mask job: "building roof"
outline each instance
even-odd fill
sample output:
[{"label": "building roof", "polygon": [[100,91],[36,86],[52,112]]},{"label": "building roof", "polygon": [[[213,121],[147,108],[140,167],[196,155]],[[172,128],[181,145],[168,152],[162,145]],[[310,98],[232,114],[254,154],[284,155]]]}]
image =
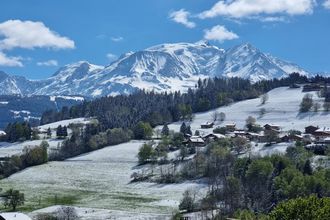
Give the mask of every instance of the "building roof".
[{"label": "building roof", "polygon": [[268,123],[263,126],[266,127],[264,126],[276,127],[282,127],[280,125],[269,123]]},{"label": "building roof", "polygon": [[204,143],[204,140],[200,137],[191,137],[189,140],[190,142],[195,143]]},{"label": "building roof", "polygon": [[209,136],[213,136],[219,138],[220,139],[221,138],[225,138],[226,136],[222,134],[212,133],[210,133],[203,136],[203,138],[205,138]]},{"label": "building roof", "polygon": [[310,125],[308,126],[304,127],[306,128],[318,128],[318,126]]},{"label": "building roof", "polygon": [[316,132],[323,132],[330,133],[330,128],[324,127],[322,128],[320,128],[315,131]]},{"label": "building roof", "polygon": [[210,122],[206,121],[208,122],[202,124],[200,125],[210,126],[208,125],[213,125],[214,123],[215,122]]},{"label": "building roof", "polygon": [[33,220],[30,217],[22,213],[16,212],[8,212],[6,213],[0,213],[1,218],[2,217],[6,220]]}]

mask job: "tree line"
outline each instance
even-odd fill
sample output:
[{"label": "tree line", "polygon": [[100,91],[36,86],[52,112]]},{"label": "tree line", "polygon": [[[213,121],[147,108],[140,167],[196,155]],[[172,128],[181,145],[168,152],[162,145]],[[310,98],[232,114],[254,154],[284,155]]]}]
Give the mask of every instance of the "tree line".
[{"label": "tree line", "polygon": [[328,80],[327,78],[321,77],[308,78],[297,73],[293,73],[286,78],[263,81],[253,84],[247,80],[239,78],[218,78],[199,80],[198,81],[195,89],[188,89],[187,93],[176,92],[166,93],[168,92],[161,93],[149,92],[142,90],[130,95],[120,95],[113,97],[103,97],[92,101],[88,101],[70,108],[63,108],[58,112],[52,110],[44,112],[41,119],[41,124],[44,124],[66,119],[81,117],[95,117],[99,120],[102,131],[114,128],[132,129],[140,122],[147,122],[153,127],[159,125],[176,121],[183,119],[191,119],[193,113],[205,111],[229,104],[233,102],[254,98],[274,88],[282,86],[289,86],[298,83],[303,83]]}]

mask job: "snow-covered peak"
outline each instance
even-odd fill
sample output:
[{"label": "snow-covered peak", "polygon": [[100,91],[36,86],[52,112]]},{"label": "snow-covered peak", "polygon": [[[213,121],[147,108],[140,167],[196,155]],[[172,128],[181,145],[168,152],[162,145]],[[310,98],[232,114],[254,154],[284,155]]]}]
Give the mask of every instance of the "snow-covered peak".
[{"label": "snow-covered peak", "polygon": [[231,49],[227,51],[227,53],[233,55],[231,56],[235,56],[246,57],[256,55],[256,54],[261,53],[258,49],[251,44],[249,43],[245,43],[234,47]]},{"label": "snow-covered peak", "polygon": [[103,69],[105,67],[92,64],[86,61],[81,61],[66,65],[58,70],[50,79],[55,80],[63,82],[70,80],[74,80],[81,79],[90,75]]},{"label": "snow-covered peak", "polygon": [[53,76],[46,80],[38,81],[33,81],[15,77],[8,77],[7,74],[0,73],[0,94],[13,93],[23,94],[27,93],[46,95],[73,95],[90,96],[94,97],[101,96],[121,94],[128,94],[139,89],[153,90],[157,92],[172,91],[180,90],[185,91],[189,88],[194,87],[199,78],[218,77],[239,77],[251,80],[253,82],[270,79],[283,77],[294,72],[298,72],[304,75],[309,75],[311,74],[294,63],[288,62],[264,53],[249,43],[242,44],[227,50],[221,49],[205,41],[200,41],[195,43],[167,43],[153,46],[141,51],[125,53],[106,67],[91,64],[87,61],[81,61],[67,65],[59,69]]}]

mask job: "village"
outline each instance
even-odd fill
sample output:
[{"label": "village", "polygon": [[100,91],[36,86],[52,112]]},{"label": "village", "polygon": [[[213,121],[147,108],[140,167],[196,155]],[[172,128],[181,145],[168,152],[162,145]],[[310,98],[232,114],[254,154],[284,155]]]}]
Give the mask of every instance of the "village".
[{"label": "village", "polygon": [[302,144],[308,150],[320,155],[324,155],[328,149],[330,144],[330,128],[326,127],[320,127],[313,125],[307,126],[303,132],[296,130],[283,131],[280,125],[274,124],[266,124],[261,127],[258,125],[251,125],[258,128],[259,132],[250,131],[246,128],[238,128],[235,123],[228,123],[223,126],[225,127],[217,127],[210,133],[203,130],[208,129],[214,128],[215,122],[207,122],[200,125],[201,129],[194,132],[200,135],[195,135],[185,134],[185,139],[183,144],[195,147],[204,147],[208,144],[219,140],[227,138],[231,139],[236,138],[241,138],[245,140],[244,144],[253,142],[254,143],[263,143],[267,146],[278,143],[291,143],[298,142]]}]

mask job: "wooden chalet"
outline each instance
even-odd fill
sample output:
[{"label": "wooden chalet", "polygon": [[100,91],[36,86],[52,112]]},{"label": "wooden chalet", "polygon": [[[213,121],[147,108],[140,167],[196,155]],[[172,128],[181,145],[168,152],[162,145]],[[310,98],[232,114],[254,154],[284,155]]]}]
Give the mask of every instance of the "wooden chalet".
[{"label": "wooden chalet", "polygon": [[229,123],[225,125],[227,131],[234,132],[236,129],[236,123]]},{"label": "wooden chalet", "polygon": [[214,124],[214,122],[207,122],[203,124],[201,124],[201,128],[204,129],[213,128]]},{"label": "wooden chalet", "polygon": [[217,140],[226,138],[226,136],[221,134],[217,134],[211,133],[209,134],[207,134],[202,137],[205,142],[210,142],[217,141]]},{"label": "wooden chalet", "polygon": [[305,128],[305,133],[308,134],[314,134],[315,131],[319,129],[319,128],[320,127],[311,125],[306,127]]},{"label": "wooden chalet", "polygon": [[189,145],[193,147],[200,147],[205,146],[205,142],[202,137],[198,136],[191,136],[191,137],[184,141],[183,140],[183,144]]},{"label": "wooden chalet", "polygon": [[272,124],[265,124],[264,126],[265,130],[273,130],[278,131],[282,128],[278,125]]},{"label": "wooden chalet", "polygon": [[323,138],[330,137],[330,128],[329,128],[323,127],[325,128],[320,128],[315,131],[314,132],[314,136],[317,138]]}]

